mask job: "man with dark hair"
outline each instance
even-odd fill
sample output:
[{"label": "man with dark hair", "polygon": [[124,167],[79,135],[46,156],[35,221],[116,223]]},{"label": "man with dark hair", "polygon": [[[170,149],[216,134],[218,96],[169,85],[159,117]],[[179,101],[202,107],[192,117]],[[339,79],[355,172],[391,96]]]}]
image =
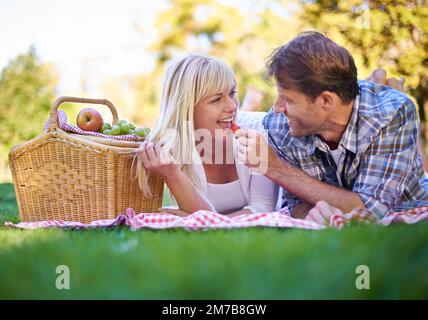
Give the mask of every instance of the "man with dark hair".
[{"label": "man with dark hair", "polygon": [[[327,222],[334,212],[349,212],[356,208],[367,209],[379,218],[410,201],[428,200],[428,182],[417,148],[419,122],[415,106],[409,97],[390,87],[357,80],[357,70],[352,55],[344,48],[318,32],[306,32],[274,51],[268,62],[269,75],[275,79],[277,90],[277,99],[272,109],[262,121],[269,135],[268,170],[264,174],[283,188],[283,206],[288,208],[292,216],[320,222]],[[236,132],[239,144],[239,159],[257,171],[254,161],[248,158],[252,150],[260,150],[260,143],[266,143],[262,138],[240,129]]]}]

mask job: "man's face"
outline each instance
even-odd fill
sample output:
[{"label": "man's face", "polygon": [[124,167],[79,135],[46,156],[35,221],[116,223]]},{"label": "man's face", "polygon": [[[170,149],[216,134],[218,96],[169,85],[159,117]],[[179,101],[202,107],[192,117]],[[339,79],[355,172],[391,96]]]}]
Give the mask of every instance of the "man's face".
[{"label": "man's face", "polygon": [[295,89],[284,89],[280,87],[277,87],[277,99],[274,105],[274,111],[278,113],[281,112],[285,114],[289,121],[291,136],[296,137],[307,136],[319,133],[321,131],[322,127],[326,120],[326,115],[316,98],[314,102],[306,95]]}]

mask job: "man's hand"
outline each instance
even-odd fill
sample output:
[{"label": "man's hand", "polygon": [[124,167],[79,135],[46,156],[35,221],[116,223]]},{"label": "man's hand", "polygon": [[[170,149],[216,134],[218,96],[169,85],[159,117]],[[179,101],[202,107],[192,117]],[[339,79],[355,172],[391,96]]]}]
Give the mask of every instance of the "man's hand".
[{"label": "man's hand", "polygon": [[327,202],[323,201],[318,201],[315,206],[311,209],[305,219],[306,220],[311,221],[328,226],[329,225],[331,216],[335,214],[343,214],[343,212],[339,209],[328,204]]},{"label": "man's hand", "polygon": [[281,160],[277,158],[276,154],[272,146],[269,145],[267,140],[264,136],[253,131],[242,129],[237,129],[234,134],[238,142],[238,160],[254,171],[261,174],[266,175],[269,169],[282,164]]},{"label": "man's hand", "polygon": [[381,68],[379,68],[373,71],[373,72],[366,80],[374,83],[386,85],[395,89],[403,92],[404,90],[404,78],[402,77],[399,79],[392,77],[387,79],[387,74],[385,70]]}]

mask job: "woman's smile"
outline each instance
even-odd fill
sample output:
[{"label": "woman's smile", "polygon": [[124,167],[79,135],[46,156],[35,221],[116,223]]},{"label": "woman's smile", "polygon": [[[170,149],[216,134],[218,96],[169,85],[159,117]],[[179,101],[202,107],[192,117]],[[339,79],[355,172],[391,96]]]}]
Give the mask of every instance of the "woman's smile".
[{"label": "woman's smile", "polygon": [[234,116],[230,116],[232,117],[227,118],[217,121],[217,124],[224,129],[230,129],[231,127],[231,125],[234,120]]}]

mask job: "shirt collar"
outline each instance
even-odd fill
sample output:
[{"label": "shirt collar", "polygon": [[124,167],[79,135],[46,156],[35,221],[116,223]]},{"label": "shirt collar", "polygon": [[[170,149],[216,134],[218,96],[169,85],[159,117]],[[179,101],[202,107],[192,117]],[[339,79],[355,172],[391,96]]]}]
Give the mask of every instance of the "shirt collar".
[{"label": "shirt collar", "polygon": [[[347,127],[345,131],[342,136],[338,146],[348,150],[354,153],[357,153],[358,147],[358,141],[357,137],[358,129],[357,125],[358,125],[359,96],[358,95],[354,101],[353,108],[349,122]],[[315,135],[313,135],[308,137],[306,146],[304,148],[307,154],[310,155],[314,154],[316,148],[317,148],[324,152],[328,152],[328,149],[326,145],[321,139],[321,138]]]},{"label": "shirt collar", "polygon": [[358,94],[354,101],[352,113],[347,127],[341,138],[339,145],[348,150],[356,154],[358,150],[358,141],[357,137],[358,133],[358,126],[359,104],[360,98]]}]

